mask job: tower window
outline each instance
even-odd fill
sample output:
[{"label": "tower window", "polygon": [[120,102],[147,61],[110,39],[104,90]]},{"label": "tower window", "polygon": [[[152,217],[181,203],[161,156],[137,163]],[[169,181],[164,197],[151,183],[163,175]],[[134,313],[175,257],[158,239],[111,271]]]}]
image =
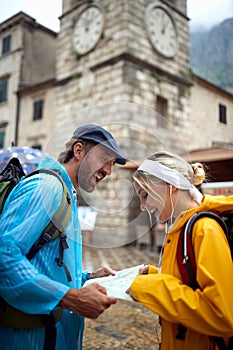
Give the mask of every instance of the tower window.
[{"label": "tower window", "polygon": [[219,104],[219,122],[225,124],[227,124],[227,109],[225,105],[221,104]]},{"label": "tower window", "polygon": [[156,105],[156,109],[157,113],[156,117],[157,121],[157,126],[160,127],[165,128],[167,123],[166,124],[167,112],[167,107],[168,103],[166,99],[160,96],[157,97]]},{"label": "tower window", "polygon": [[33,116],[33,120],[38,120],[42,119],[43,115],[43,102],[45,101],[41,100],[38,100],[34,102],[34,109]]},{"label": "tower window", "polygon": [[0,81],[0,103],[8,101],[7,100],[7,88],[8,82],[7,80],[4,80]]},{"label": "tower window", "polygon": [[4,146],[5,131],[3,129],[1,130],[0,128],[0,148],[3,148]]},{"label": "tower window", "polygon": [[31,148],[42,150],[42,146],[39,144],[34,144],[36,145],[32,145]]},{"label": "tower window", "polygon": [[2,55],[6,54],[6,53],[10,52],[11,40],[11,35],[7,35],[9,36],[4,37],[2,41]]}]

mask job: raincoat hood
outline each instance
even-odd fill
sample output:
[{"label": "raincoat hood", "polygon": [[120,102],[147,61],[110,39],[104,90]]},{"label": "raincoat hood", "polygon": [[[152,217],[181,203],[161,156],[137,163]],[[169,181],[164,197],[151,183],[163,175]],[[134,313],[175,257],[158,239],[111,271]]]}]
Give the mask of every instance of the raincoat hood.
[{"label": "raincoat hood", "polygon": [[53,158],[51,157],[46,157],[48,158],[44,158],[38,166],[38,169],[51,169],[58,170],[61,174],[62,178],[64,179],[68,186],[68,187],[72,187],[72,183],[69,176],[66,171],[65,167]]},{"label": "raincoat hood", "polygon": [[176,231],[181,228],[193,214],[197,212],[210,211],[216,213],[214,214],[219,214],[225,211],[233,211],[233,196],[225,197],[227,196],[213,196],[206,194],[203,198],[202,203],[197,207],[186,211],[181,213],[177,218],[174,223],[172,228],[171,229],[170,233],[173,233],[173,231]]},{"label": "raincoat hood", "polygon": [[233,208],[233,196],[225,197],[227,196],[217,196],[205,195],[203,200],[200,206],[198,208],[200,209],[197,211],[206,211],[210,210],[215,212],[217,214],[221,213],[225,211],[232,210]]}]

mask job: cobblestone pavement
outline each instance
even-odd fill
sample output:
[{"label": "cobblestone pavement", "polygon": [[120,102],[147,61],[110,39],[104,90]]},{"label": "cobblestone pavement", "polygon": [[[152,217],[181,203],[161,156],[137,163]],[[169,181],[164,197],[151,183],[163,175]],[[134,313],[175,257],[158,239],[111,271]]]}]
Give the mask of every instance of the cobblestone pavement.
[{"label": "cobblestone pavement", "polygon": [[[158,350],[158,316],[137,302],[131,301],[118,300],[117,304],[112,306],[108,309],[96,320],[85,319],[85,328],[83,350],[102,350],[119,349],[124,350],[128,349],[139,350]],[[145,250],[140,250],[135,247],[127,247],[104,249],[88,247],[84,246],[83,263],[84,269],[94,269],[104,265],[108,265],[117,270],[127,268],[132,266],[150,262],[154,264],[158,261],[154,254]]]}]

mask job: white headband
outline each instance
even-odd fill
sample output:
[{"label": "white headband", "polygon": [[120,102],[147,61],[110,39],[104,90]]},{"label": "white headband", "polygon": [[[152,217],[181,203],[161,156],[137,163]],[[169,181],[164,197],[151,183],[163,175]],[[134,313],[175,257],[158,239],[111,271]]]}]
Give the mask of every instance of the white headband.
[{"label": "white headband", "polygon": [[185,190],[189,190],[190,194],[198,204],[200,204],[202,200],[203,196],[202,195],[195,186],[191,184],[189,180],[177,171],[161,164],[159,162],[147,159],[139,166],[138,170],[140,170],[148,173],[164,181],[165,182],[170,184],[179,189]]}]

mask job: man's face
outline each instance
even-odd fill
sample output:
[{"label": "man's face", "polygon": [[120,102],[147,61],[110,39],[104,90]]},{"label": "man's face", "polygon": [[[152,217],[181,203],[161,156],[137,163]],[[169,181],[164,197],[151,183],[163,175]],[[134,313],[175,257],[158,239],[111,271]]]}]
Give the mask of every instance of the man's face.
[{"label": "man's face", "polygon": [[114,165],[116,159],[112,152],[106,148],[100,145],[97,145],[90,150],[90,151],[85,154],[78,170],[77,178],[79,187],[84,190],[88,192],[94,191],[96,185],[100,181],[107,175],[111,175],[112,170],[112,166]]}]

